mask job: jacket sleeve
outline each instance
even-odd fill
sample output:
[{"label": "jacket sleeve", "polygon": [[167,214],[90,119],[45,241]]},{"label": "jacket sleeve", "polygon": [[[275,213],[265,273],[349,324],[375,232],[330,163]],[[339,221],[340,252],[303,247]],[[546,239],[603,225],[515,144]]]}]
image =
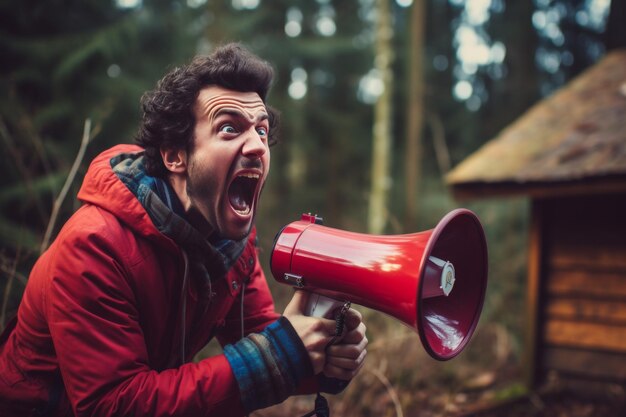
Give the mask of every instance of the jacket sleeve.
[{"label": "jacket sleeve", "polygon": [[55,254],[49,265],[49,279],[45,308],[62,378],[71,404],[76,416],[201,416],[243,416],[238,388],[232,371],[224,354],[159,372],[151,369],[140,321],[137,305],[132,286],[128,280],[127,249],[124,243],[107,235],[111,231],[106,226],[67,234],[63,239],[57,239]]},{"label": "jacket sleeve", "polygon": [[[256,243],[256,231],[253,231],[241,259],[244,264],[252,259],[253,267],[249,277],[242,277],[246,285],[244,291],[238,296],[226,317],[224,325],[216,336],[225,349],[226,355],[235,374],[244,408],[247,412],[274,404],[293,394],[311,394],[318,390],[318,378],[313,376],[309,357],[299,337],[289,322],[276,312],[272,296],[264,273],[259,261]],[[242,316],[243,320],[244,338],[242,338]]]}]

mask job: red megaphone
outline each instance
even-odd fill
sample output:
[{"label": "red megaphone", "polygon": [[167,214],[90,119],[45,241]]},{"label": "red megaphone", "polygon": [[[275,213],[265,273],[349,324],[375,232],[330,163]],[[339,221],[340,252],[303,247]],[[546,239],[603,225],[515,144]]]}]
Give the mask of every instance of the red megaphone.
[{"label": "red megaphone", "polygon": [[350,301],[383,312],[396,318],[418,333],[426,351],[437,360],[449,360],[462,351],[473,334],[481,312],[487,283],[487,247],[483,229],[477,215],[466,209],[457,209],[447,214],[434,229],[418,233],[386,236],[361,234],[321,226],[321,219],[311,215],[303,215],[301,220],[288,224],[277,235],[271,257],[271,271],[276,280],[340,301]]}]

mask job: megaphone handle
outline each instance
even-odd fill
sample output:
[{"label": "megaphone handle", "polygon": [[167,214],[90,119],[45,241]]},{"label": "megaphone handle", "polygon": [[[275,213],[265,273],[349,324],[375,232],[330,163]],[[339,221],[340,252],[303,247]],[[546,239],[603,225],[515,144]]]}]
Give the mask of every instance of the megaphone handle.
[{"label": "megaphone handle", "polygon": [[334,318],[332,314],[335,309],[343,307],[344,303],[340,301],[315,293],[311,293],[307,306],[305,308],[305,315],[312,317],[322,317],[331,319]]},{"label": "megaphone handle", "polygon": [[[313,317],[322,317],[339,320],[343,321],[343,317],[337,316],[337,318],[333,317],[333,312],[346,306],[346,303],[315,293],[311,293],[308,303],[305,309],[305,315]],[[323,374],[319,375],[320,390],[334,395],[343,391],[350,381],[343,380],[329,377]]]}]

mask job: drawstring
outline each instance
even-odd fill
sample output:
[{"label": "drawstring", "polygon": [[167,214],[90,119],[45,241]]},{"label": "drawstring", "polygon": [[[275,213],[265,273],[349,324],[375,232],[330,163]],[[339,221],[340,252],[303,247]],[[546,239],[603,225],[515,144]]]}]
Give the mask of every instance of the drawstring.
[{"label": "drawstring", "polygon": [[[243,280],[242,285],[241,295],[240,310],[241,333],[241,339],[245,338],[244,323],[244,298],[247,280]],[[246,417],[250,416],[246,413]]]},{"label": "drawstring", "polygon": [[241,297],[240,310],[241,333],[241,338],[243,339],[245,335],[244,328],[244,298],[246,286],[246,282],[245,279],[242,283]]},{"label": "drawstring", "polygon": [[183,249],[182,253],[184,261],[184,271],[182,287],[181,294],[181,302],[180,300],[181,308],[181,350],[180,354],[181,358],[181,364],[185,364],[186,348],[186,314],[187,288],[189,261],[188,256]]},{"label": "drawstring", "polygon": [[[326,345],[325,350],[335,343],[336,341],[343,333],[345,322],[345,316],[351,305],[350,301],[344,303],[340,311],[336,314],[335,319],[336,322],[335,333],[331,339]],[[315,406],[314,410],[302,416],[303,417],[310,417],[314,416],[321,417],[330,417],[330,410],[327,399],[318,391],[315,401]]]}]

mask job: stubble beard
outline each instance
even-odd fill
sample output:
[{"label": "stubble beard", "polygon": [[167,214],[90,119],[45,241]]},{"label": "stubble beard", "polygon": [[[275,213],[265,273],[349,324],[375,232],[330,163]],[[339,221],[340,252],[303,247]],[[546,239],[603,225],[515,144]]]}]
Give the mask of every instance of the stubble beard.
[{"label": "stubble beard", "polygon": [[[195,165],[194,161],[190,161],[189,167],[186,180],[186,193],[189,200],[189,206],[187,210],[187,216],[189,221],[197,230],[206,235],[220,233],[219,224],[212,224],[217,222],[218,214],[213,211],[219,210],[219,207],[215,208],[216,194],[219,185],[215,179],[211,177],[203,178],[195,178]],[[206,198],[212,195],[212,198]]]},{"label": "stubble beard", "polygon": [[[259,195],[254,198],[252,210],[253,211],[250,223],[246,229],[239,235],[229,236],[227,231],[229,224],[221,225],[220,221],[227,222],[227,218],[222,218],[221,210],[223,202],[218,201],[216,190],[221,186],[215,178],[210,176],[197,178],[193,175],[195,169],[192,161],[187,177],[186,184],[186,192],[190,202],[187,212],[188,222],[201,233],[209,238],[223,238],[238,241],[247,237],[250,233],[254,225],[256,217],[256,210],[261,191],[259,191]],[[212,197],[206,197],[212,195]]]}]

